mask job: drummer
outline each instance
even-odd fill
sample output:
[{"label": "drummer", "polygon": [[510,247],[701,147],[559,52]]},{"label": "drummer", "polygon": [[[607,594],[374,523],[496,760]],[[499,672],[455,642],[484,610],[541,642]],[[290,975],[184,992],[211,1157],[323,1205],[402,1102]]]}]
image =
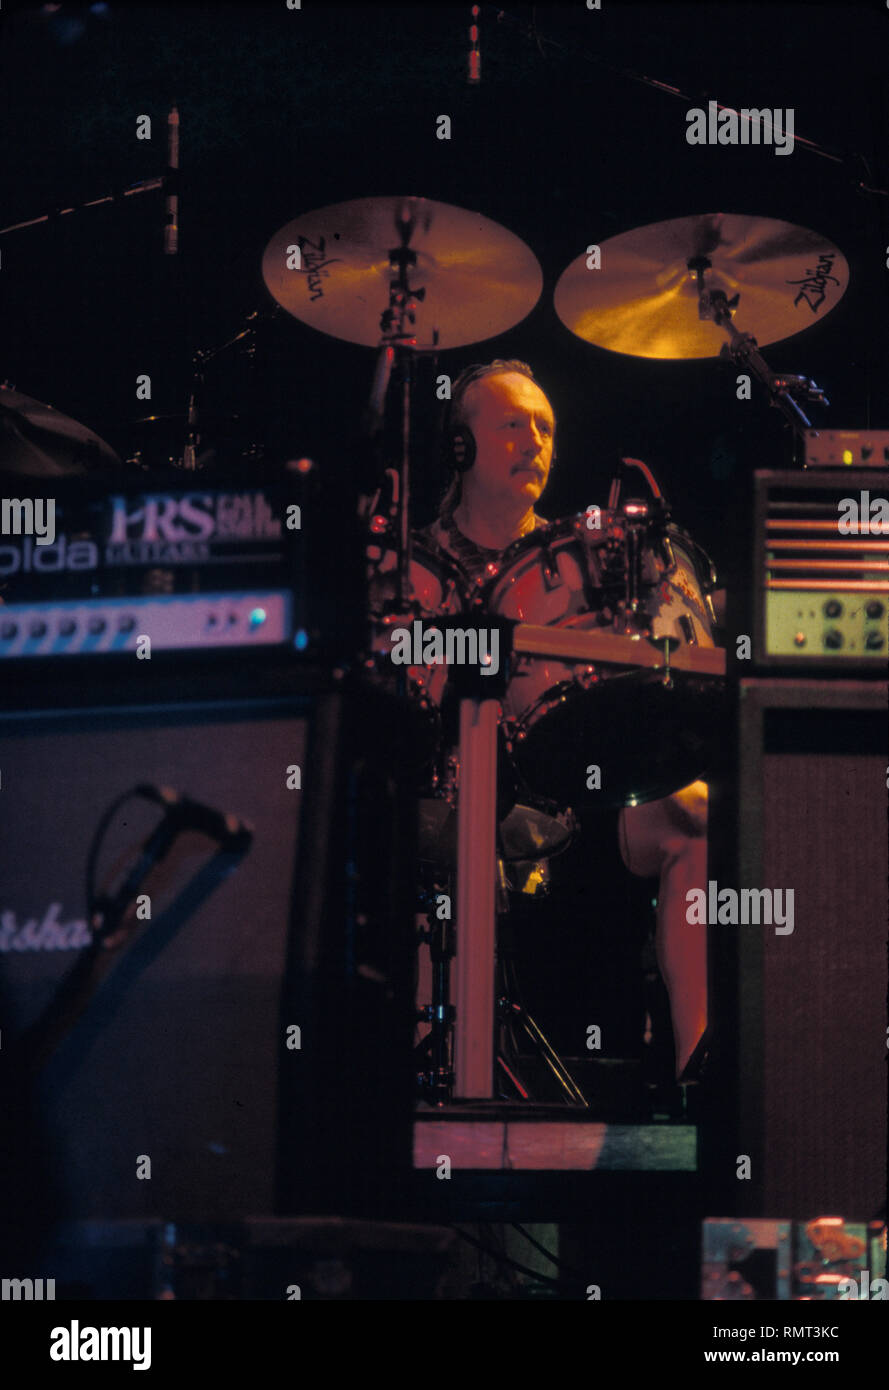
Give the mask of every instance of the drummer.
[{"label": "drummer", "polygon": [[[419,534],[424,541],[455,559],[474,583],[511,543],[546,522],[535,509],[547,485],[555,455],[555,419],[553,409],[527,363],[497,358],[488,364],[468,366],[454,382],[445,423],[444,448],[453,474],[434,523]],[[666,798],[620,811],[618,829],[620,850],[624,863],[633,875],[659,878],[656,937],[658,960],[670,1000],[678,1077],[682,1077],[705,1031],[707,1015],[706,928],[686,923],[687,890],[707,885],[707,785],[700,780]]]}]

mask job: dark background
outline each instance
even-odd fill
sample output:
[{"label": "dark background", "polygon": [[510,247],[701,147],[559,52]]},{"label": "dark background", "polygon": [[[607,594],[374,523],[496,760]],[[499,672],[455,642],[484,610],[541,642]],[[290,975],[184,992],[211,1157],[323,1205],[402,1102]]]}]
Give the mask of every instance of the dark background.
[{"label": "dark background", "polygon": [[[553,400],[560,424],[559,461],[543,510],[556,517],[605,499],[615,459],[625,453],[648,460],[671,498],[676,515],[713,554],[723,578],[736,583],[748,549],[742,485],[754,468],[789,462],[788,431],[756,387],[752,403],[735,400],[735,371],[722,362],[653,362],[605,352],[568,334],[551,306],[561,270],[587,246],[639,225],[716,209],[783,219],[817,230],[841,248],[851,267],[850,289],[828,319],[765,352],[772,367],[813,375],[833,403],[816,418],[835,427],[886,426],[888,199],[854,190],[856,182],[886,187],[887,109],[885,75],[889,14],[884,5],[631,4],[510,5],[507,12],[539,27],[537,44],[481,7],[482,86],[466,86],[469,5],[315,5],[291,12],[282,1],[270,6],[4,6],[0,69],[4,226],[162,172],[166,162],[166,112],[175,100],[181,113],[180,256],[163,256],[163,195],[151,192],[2,238],[0,377],[95,428],[125,456],[141,446],[148,462],[181,455],[185,429],[179,419],[148,432],[133,425],[137,416],[185,409],[192,352],[225,343],[250,311],[274,307],[261,278],[262,250],[277,229],[303,211],[379,192],[419,194],[482,212],[524,239],[542,262],[544,293],[526,321],[497,339],[442,355],[436,369],[454,375],[466,362],[506,355],[529,360]],[[344,469],[373,368],[373,352],[320,335],[282,313],[261,332],[252,391],[243,358],[231,352],[209,373],[207,405],[240,418],[274,455],[312,454],[329,470]],[[795,132],[847,157],[838,165],[797,145],[789,157],[766,147],[696,147],[685,143],[687,102],[633,80],[624,68],[679,88],[693,103],[795,108]],[[427,447],[416,474],[417,522],[427,521],[442,481]],[[428,360],[417,401],[420,439],[436,418]],[[147,371],[153,380],[152,403],[136,402],[135,377]],[[140,114],[153,117],[152,142],[134,138]],[[452,140],[435,139],[436,116],[451,115]]]},{"label": "dark background", "polygon": [[[155,191],[2,237],[0,377],[91,426],[125,457],[140,449],[151,464],[182,455],[192,353],[225,343],[252,311],[274,309],[260,274],[264,247],[280,227],[307,210],[374,194],[415,194],[478,211],[524,239],[541,261],[545,288],[530,317],[504,336],[421,363],[416,403],[415,522],[429,520],[443,481],[433,444],[435,371],[455,375],[467,362],[506,356],[528,360],[553,401],[559,424],[559,458],[543,511],[553,518],[605,500],[616,461],[623,453],[647,460],[671,498],[676,516],[710,552],[729,591],[743,589],[751,545],[747,487],[754,468],[790,465],[789,431],[755,385],[753,401],[736,400],[735,369],[718,361],[650,361],[610,353],[573,338],[553,312],[552,294],[561,271],[587,246],[646,223],[718,210],[781,219],[814,229],[837,244],[850,264],[850,286],[837,309],[806,332],[764,350],[771,367],[812,375],[833,403],[813,418],[832,427],[887,426],[889,199],[855,187],[889,185],[885,76],[889,17],[886,5],[631,4],[509,5],[508,12],[539,27],[537,43],[481,7],[482,85],[466,86],[469,6],[306,4],[296,11],[275,5],[3,7],[0,70],[3,227],[162,173],[166,162],[166,114],[174,101],[181,113],[180,255],[163,255],[164,197]],[[224,417],[219,430],[258,440],[275,460],[309,453],[330,474],[350,477],[357,423],[373,374],[374,352],[324,336],[282,313],[262,323],[253,373],[240,352],[227,352],[208,373],[205,407]],[[564,889],[560,921],[585,924],[570,940],[552,912],[525,925],[544,1013],[558,1043],[567,1048],[611,1000],[615,1017],[629,1022],[614,983],[638,957],[638,943],[611,930],[638,887],[620,876],[611,821],[593,861],[584,847],[554,866]],[[795,108],[795,132],[843,156],[837,163],[797,145],[789,157],[769,147],[699,147],[686,144],[686,110],[711,98],[732,106]],[[583,1019],[563,1015],[564,982],[580,971],[590,984]],[[682,100],[634,79],[626,68],[682,90]],[[143,372],[153,379],[152,402],[137,402],[134,379]],[[153,141],[136,140],[137,117],[152,117]],[[176,417],[148,430],[134,422],[149,412]],[[451,116],[452,140],[436,139],[436,117]],[[343,487],[343,517],[353,505]]]}]

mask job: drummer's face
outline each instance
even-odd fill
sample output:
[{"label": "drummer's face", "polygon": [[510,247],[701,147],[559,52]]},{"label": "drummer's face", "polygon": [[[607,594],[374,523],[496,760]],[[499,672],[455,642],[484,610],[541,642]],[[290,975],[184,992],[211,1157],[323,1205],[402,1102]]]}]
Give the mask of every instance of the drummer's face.
[{"label": "drummer's face", "polygon": [[465,414],[476,443],[476,459],[466,478],[473,492],[494,502],[511,498],[533,506],[546,487],[552,459],[555,425],[553,412],[545,395],[529,378],[517,373],[506,373],[482,378],[470,387],[465,398]]}]

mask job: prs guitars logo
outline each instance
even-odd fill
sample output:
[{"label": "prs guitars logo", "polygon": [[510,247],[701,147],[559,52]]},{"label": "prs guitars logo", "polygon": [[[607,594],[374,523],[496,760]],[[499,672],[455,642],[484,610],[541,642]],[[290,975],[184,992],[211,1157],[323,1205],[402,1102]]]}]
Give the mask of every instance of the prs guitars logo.
[{"label": "prs guitars logo", "polygon": [[[218,543],[223,554],[230,543],[279,541],[282,536],[282,523],[262,491],[247,491],[236,493],[146,494],[134,497],[112,496],[104,550],[104,564],[112,566],[147,564],[193,564],[207,560]],[[25,534],[21,542],[0,544],[0,578],[20,573],[50,574],[65,571],[97,570],[100,566],[101,538],[69,537],[62,531],[53,543]]]},{"label": "prs guitars logo", "polygon": [[130,541],[153,542],[278,539],[282,532],[281,521],[274,514],[265,495],[260,492],[225,493],[148,494],[135,498],[114,495],[108,545],[119,545]]},{"label": "prs guitars logo", "polygon": [[282,534],[282,524],[262,492],[226,493],[148,494],[138,497],[114,496],[105,556],[107,564],[162,562],[169,564],[194,562],[208,559],[212,543],[278,540]]}]

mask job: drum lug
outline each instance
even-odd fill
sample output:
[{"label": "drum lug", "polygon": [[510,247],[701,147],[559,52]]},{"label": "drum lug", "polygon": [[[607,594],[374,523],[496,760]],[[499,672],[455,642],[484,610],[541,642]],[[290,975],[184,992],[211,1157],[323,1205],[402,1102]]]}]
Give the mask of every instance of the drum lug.
[{"label": "drum lug", "polygon": [[599,678],[595,667],[591,665],[583,668],[576,668],[575,677],[575,682],[584,690],[590,690],[598,683]]},{"label": "drum lug", "polygon": [[504,745],[507,754],[511,755],[517,743],[522,741],[525,735],[518,720],[503,716],[501,726]]},{"label": "drum lug", "polygon": [[558,566],[552,551],[548,546],[544,546],[541,553],[542,569],[542,575],[545,588],[549,591],[562,586],[562,580],[558,570]]}]

